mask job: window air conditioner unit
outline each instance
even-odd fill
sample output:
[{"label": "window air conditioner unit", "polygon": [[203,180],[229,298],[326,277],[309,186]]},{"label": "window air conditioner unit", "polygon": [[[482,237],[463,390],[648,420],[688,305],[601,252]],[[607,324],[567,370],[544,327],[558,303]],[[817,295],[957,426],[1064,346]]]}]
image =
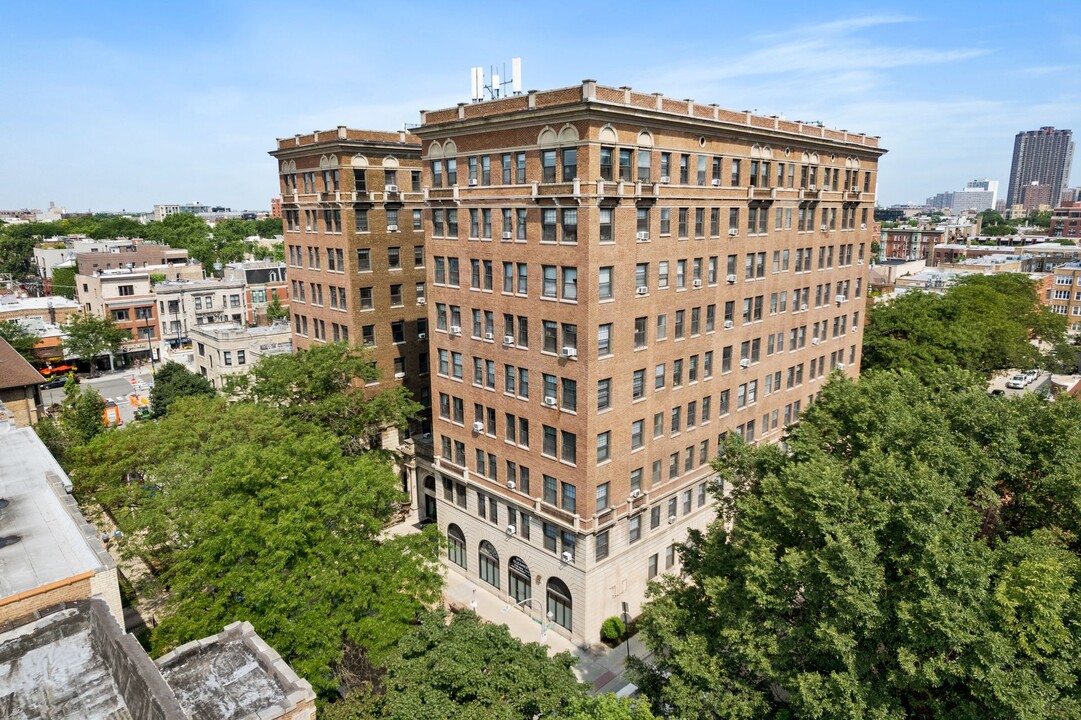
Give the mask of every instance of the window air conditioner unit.
[{"label": "window air conditioner unit", "polygon": [[730,228],[728,232],[729,237],[734,237],[738,236],[738,229],[734,228]]},{"label": "window air conditioner unit", "polygon": [[489,333],[491,332],[485,334],[485,340],[489,341],[493,341],[494,337],[493,333]]},{"label": "window air conditioner unit", "polygon": [[844,371],[846,367],[847,366],[843,363],[838,363],[836,367],[839,370]]},{"label": "window air conditioner unit", "polygon": [[406,374],[403,372],[396,372],[393,376],[397,379],[401,379],[405,378]]},{"label": "window air conditioner unit", "polygon": [[516,482],[513,480],[508,480],[507,483],[507,488],[513,491],[516,487]]},{"label": "window air conditioner unit", "polygon": [[826,232],[828,229],[827,225],[824,224],[820,226],[820,228],[822,232]]},{"label": "window air conditioner unit", "polygon": [[636,233],[636,241],[649,241],[649,231],[640,231]]},{"label": "window air conditioner unit", "polygon": [[751,362],[749,358],[745,358],[740,360],[740,367],[743,368],[747,368],[750,366]]},{"label": "window air conditioner unit", "polygon": [[861,223],[860,228],[861,230],[865,230],[867,229],[867,225]]},{"label": "window air conditioner unit", "polygon": [[800,311],[807,311],[808,309],[808,305],[805,303],[800,305]]},{"label": "window air conditioner unit", "polygon": [[851,332],[855,333],[858,332],[859,328],[858,325],[853,325],[851,328]]},{"label": "window air conditioner unit", "polygon": [[562,348],[562,356],[566,358],[577,358],[577,349],[573,347],[566,346]]},{"label": "window air conditioner unit", "polygon": [[724,323],[724,329],[729,330],[727,329],[732,329],[734,325],[732,320],[725,320]]},{"label": "window air conditioner unit", "polygon": [[398,226],[393,224],[387,226],[387,231],[390,232],[397,232],[398,230]]},{"label": "window air conditioner unit", "polygon": [[835,298],[836,303],[840,304],[844,302],[846,298],[845,297],[844,295],[837,295]]},{"label": "window air conditioner unit", "polygon": [[571,563],[574,561],[574,557],[572,553],[568,551],[564,551],[561,556],[564,563]]},{"label": "window air conditioner unit", "polygon": [[502,238],[505,240],[509,240],[513,238],[513,233],[510,231],[504,231],[502,234]]},{"label": "window air conditioner unit", "polygon": [[512,536],[516,534],[517,529],[515,525],[508,525],[506,528],[506,533],[508,536]]},{"label": "window air conditioner unit", "polygon": [[472,178],[468,181],[469,186],[476,186],[477,184],[477,180],[476,178]]},{"label": "window air conditioner unit", "polygon": [[726,277],[726,281],[728,284],[732,284],[736,283],[737,279],[737,275],[733,274],[728,274]]},{"label": "window air conditioner unit", "polygon": [[814,184],[810,184],[808,189],[812,191],[813,191],[817,190],[817,186]]},{"label": "window air conditioner unit", "polygon": [[720,179],[716,178],[712,179],[711,183],[713,187],[718,187],[722,184],[721,183]]},{"label": "window air conditioner unit", "polygon": [[815,338],[812,338],[811,342],[813,346],[817,346],[818,345],[820,341],[818,337],[813,337]]},{"label": "window air conditioner unit", "polygon": [[660,183],[663,184],[669,184],[671,180],[670,176],[665,175],[660,177]]},{"label": "window air conditioner unit", "polygon": [[636,291],[638,296],[639,295],[647,295],[649,291],[649,288],[645,286],[639,286]]},{"label": "window air conditioner unit", "polygon": [[420,297],[421,298],[417,298],[416,304],[421,306],[426,305],[426,298]]},{"label": "window air conditioner unit", "polygon": [[677,515],[671,515],[669,516],[668,517],[668,523],[671,524],[675,523],[677,519]]},{"label": "window air conditioner unit", "polygon": [[504,345],[510,346],[515,344],[515,337],[512,335],[505,335],[503,339]]},{"label": "window air conditioner unit", "polygon": [[482,421],[478,421],[473,424],[473,431],[476,433],[482,433],[484,429],[484,425]]},{"label": "window air conditioner unit", "polygon": [[643,492],[639,489],[635,489],[631,491],[630,496],[632,499],[636,499],[640,497],[642,493]]},{"label": "window air conditioner unit", "polygon": [[557,403],[557,399],[553,396],[545,396],[543,400],[543,404],[547,407],[555,407]]},{"label": "window air conditioner unit", "polygon": [[694,279],[692,283],[693,288],[698,288],[702,287],[702,280],[698,279]]},{"label": "window air conditioner unit", "polygon": [[451,325],[449,331],[451,335],[461,335],[461,327],[458,325]]},{"label": "window air conditioner unit", "polygon": [[424,332],[419,332],[417,335],[417,339],[420,340],[425,340],[426,338],[426,333]]},{"label": "window air conditioner unit", "polygon": [[399,190],[397,184],[387,184],[385,187],[385,192],[390,193],[397,193]]},{"label": "window air conditioner unit", "polygon": [[865,262],[861,259],[859,260],[857,260],[857,265],[863,265],[864,263]]}]

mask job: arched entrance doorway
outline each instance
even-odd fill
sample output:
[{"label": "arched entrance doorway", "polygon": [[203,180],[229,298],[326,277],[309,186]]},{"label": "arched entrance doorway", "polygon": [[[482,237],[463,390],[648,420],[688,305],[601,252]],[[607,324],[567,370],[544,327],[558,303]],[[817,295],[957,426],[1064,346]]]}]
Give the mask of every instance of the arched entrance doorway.
[{"label": "arched entrance doorway", "polygon": [[448,559],[454,563],[465,569],[467,568],[467,561],[466,542],[464,534],[460,528],[455,524],[450,524],[447,529],[448,547]]},{"label": "arched entrance doorway", "polygon": [[479,556],[479,574],[481,579],[496,588],[500,588],[500,580],[499,557],[497,551],[491,543],[485,540],[480,543],[478,552]]},{"label": "arched entrance doorway", "polygon": [[558,578],[552,577],[547,581],[546,604],[546,611],[553,621],[568,630],[572,629],[573,610],[571,593],[566,584]]},{"label": "arched entrance doorway", "polygon": [[514,599],[516,603],[522,603],[531,599],[531,577],[528,565],[520,558],[516,556],[512,556],[508,563],[508,589],[509,593]]}]

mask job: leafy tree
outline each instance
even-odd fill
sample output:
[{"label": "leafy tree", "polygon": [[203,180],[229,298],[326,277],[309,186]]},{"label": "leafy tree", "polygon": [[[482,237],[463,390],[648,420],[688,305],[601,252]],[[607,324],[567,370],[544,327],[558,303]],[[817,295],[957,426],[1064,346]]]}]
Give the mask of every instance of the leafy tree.
[{"label": "leafy tree", "polygon": [[1049,228],[1051,223],[1052,211],[1048,210],[1043,211],[1030,212],[1026,218],[1026,223],[1038,227]]},{"label": "leafy tree", "polygon": [[506,627],[481,621],[473,612],[457,613],[448,623],[445,614],[437,612],[426,615],[413,630],[400,641],[396,653],[389,659],[383,679],[382,716],[395,720],[422,718],[466,720],[479,717],[512,720],[557,715],[575,700],[584,698],[586,686],[578,682],[571,668],[577,660],[567,652],[549,658],[546,648],[536,643],[524,644],[510,634]]},{"label": "leafy tree", "polygon": [[1041,303],[1034,282],[1022,274],[1002,273],[992,275],[962,277],[942,295],[918,292],[910,292],[884,303],[877,303],[869,310],[864,340],[863,368],[868,369],[910,369],[923,374],[940,365],[953,365],[987,375],[997,370],[1032,366],[1053,361],[1052,357],[1044,357],[1031,340],[1037,338],[1055,347],[1055,357],[1067,357],[1065,338],[1066,320]]},{"label": "leafy tree", "polygon": [[150,403],[151,417],[160,417],[166,414],[170,405],[179,398],[202,395],[213,396],[217,393],[213,386],[206,378],[190,371],[181,364],[171,361],[166,363],[156,375],[154,383],[149,396]]},{"label": "leafy tree", "polygon": [[103,318],[87,313],[70,316],[62,327],[65,335],[64,346],[68,355],[77,357],[90,363],[92,376],[96,370],[93,360],[103,355],[116,353],[121,344],[132,339],[130,332],[122,328],[117,328],[111,318]]},{"label": "leafy tree", "polygon": [[54,268],[52,278],[52,294],[62,296],[71,299],[75,299],[76,289],[76,269],[73,265],[69,267],[60,267]]},{"label": "leafy tree", "polygon": [[36,241],[31,237],[23,237],[0,235],[0,274],[13,276],[18,280],[31,274],[33,266],[33,249]]},{"label": "leafy tree", "polygon": [[1002,214],[995,210],[989,210],[991,209],[979,212],[978,217],[982,224],[983,228],[994,226],[1006,225],[1006,221]]},{"label": "leafy tree", "polygon": [[1081,404],[1069,397],[1050,404],[1032,395],[1016,400],[989,397],[978,376],[955,371],[920,377],[910,372],[872,372],[857,382],[834,378],[789,434],[787,455],[774,445],[751,449],[734,439],[726,444],[714,466],[729,493],[719,501],[720,517],[704,533],[692,532],[681,552],[686,580],[669,576],[654,586],[640,623],[654,660],[633,662],[639,684],[659,708],[681,718],[1081,718],[1081,614],[1078,499],[1081,495]]},{"label": "leafy tree", "polygon": [[158,572],[158,586],[164,593],[167,614],[152,631],[151,643],[155,653],[212,633],[226,623],[246,619],[321,694],[337,688],[334,670],[348,641],[364,648],[375,663],[385,657],[423,609],[438,600],[442,581],[437,556],[437,531],[385,538],[381,533],[401,495],[393,469],[376,454],[343,456],[337,438],[314,424],[286,420],[278,407],[245,402],[229,403],[221,398],[191,397],[178,400],[163,418],[118,429],[76,451],[77,462],[71,474],[79,497],[111,512],[127,535],[126,551],[144,557]]},{"label": "leafy tree", "polygon": [[342,342],[310,347],[293,354],[270,356],[263,359],[246,374],[231,377],[227,388],[229,392],[253,402],[266,403],[282,408],[287,416],[325,427],[340,438],[347,453],[356,453],[373,446],[375,438],[385,426],[404,427],[421,409],[420,404],[414,401],[409,391],[400,386],[375,392],[368,390],[363,384],[379,379],[379,373],[362,349]]},{"label": "leafy tree", "polygon": [[277,320],[288,319],[290,316],[290,310],[282,305],[279,297],[274,296],[267,306],[267,318],[272,322]]},{"label": "leafy tree", "polygon": [[34,362],[36,358],[34,352],[34,348],[40,339],[37,335],[18,322],[12,321],[0,321],[0,337],[7,341],[21,356],[29,362]]},{"label": "leafy tree", "polygon": [[283,222],[281,218],[265,218],[263,219],[254,221],[255,229],[255,234],[263,238],[269,239],[283,235]]},{"label": "leafy tree", "polygon": [[89,442],[107,430],[104,420],[105,401],[94,388],[85,389],[76,383],[73,376],[69,376],[65,389],[65,397],[56,416],[43,418],[35,428],[43,442],[57,460],[65,468],[69,467],[73,451]]}]

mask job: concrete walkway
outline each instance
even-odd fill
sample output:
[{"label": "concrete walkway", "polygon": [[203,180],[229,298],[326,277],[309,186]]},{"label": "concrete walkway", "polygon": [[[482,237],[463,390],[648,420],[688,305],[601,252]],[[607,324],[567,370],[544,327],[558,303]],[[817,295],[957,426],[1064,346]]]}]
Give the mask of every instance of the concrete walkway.
[{"label": "concrete walkway", "polygon": [[644,659],[650,656],[637,634],[628,643],[612,649],[600,643],[588,646],[579,646],[555,630],[549,630],[545,633],[542,598],[538,598],[524,607],[512,607],[510,603],[464,575],[447,568],[444,599],[448,606],[461,609],[473,608],[479,616],[491,622],[504,624],[513,635],[524,642],[539,642],[547,646],[550,656],[566,650],[579,659],[574,670],[579,679],[593,686],[594,692],[626,692],[630,682],[624,678],[628,646],[631,654]]}]

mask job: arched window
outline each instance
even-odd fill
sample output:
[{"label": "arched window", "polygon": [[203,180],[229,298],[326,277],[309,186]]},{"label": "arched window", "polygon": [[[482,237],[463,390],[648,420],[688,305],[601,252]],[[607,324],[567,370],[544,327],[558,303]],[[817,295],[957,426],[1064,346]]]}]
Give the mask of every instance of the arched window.
[{"label": "arched window", "polygon": [[482,541],[479,546],[479,569],[481,579],[498,589],[500,586],[500,580],[499,559],[497,551],[491,543],[487,541]]},{"label": "arched window", "polygon": [[454,563],[463,568],[467,568],[466,540],[464,534],[458,526],[454,524],[450,524],[447,529],[448,545],[448,558]]},{"label": "arched window", "polygon": [[434,492],[436,489],[436,485],[434,476],[429,475],[424,478],[423,482],[425,490],[430,490]]},{"label": "arched window", "polygon": [[557,578],[553,577],[548,579],[547,588],[547,611],[551,616],[554,622],[569,630],[572,630],[572,600],[570,591],[564,582]]},{"label": "arched window", "polygon": [[518,604],[531,598],[531,578],[530,571],[527,564],[520,558],[516,556],[512,556],[508,563],[508,589],[511,595]]}]

